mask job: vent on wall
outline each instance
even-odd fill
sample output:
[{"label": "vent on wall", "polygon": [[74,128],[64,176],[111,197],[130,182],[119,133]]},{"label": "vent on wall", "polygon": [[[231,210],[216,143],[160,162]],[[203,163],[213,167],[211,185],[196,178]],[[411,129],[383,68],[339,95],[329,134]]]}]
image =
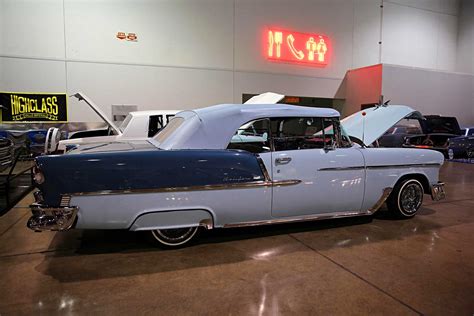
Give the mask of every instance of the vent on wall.
[{"label": "vent on wall", "polygon": [[112,105],[112,117],[114,122],[123,122],[125,118],[130,112],[137,111],[138,107],[137,105],[120,105],[114,104],[116,105]]}]

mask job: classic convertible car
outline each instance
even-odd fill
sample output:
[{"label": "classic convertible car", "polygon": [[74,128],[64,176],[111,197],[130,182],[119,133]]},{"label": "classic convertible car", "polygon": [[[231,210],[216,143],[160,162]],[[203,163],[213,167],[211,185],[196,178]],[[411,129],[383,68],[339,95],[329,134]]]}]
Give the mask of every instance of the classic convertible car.
[{"label": "classic convertible car", "polygon": [[37,157],[33,177],[39,189],[35,194],[36,203],[31,205],[32,215],[27,224],[31,230],[106,229],[124,229],[134,231],[149,231],[158,243],[170,247],[181,246],[191,241],[201,227],[207,229],[261,225],[344,217],[373,215],[386,201],[390,212],[401,218],[414,217],[421,205],[425,194],[429,194],[435,201],[444,198],[444,185],[438,181],[439,169],[443,162],[443,154],[425,149],[368,148],[364,144],[370,144],[402,118],[415,112],[407,106],[374,107],[353,115],[345,123],[348,131],[361,141],[360,145],[352,143],[339,123],[339,113],[332,109],[302,107],[282,104],[224,104],[177,114],[163,130],[150,140],[88,145],[71,151],[67,154]]}]

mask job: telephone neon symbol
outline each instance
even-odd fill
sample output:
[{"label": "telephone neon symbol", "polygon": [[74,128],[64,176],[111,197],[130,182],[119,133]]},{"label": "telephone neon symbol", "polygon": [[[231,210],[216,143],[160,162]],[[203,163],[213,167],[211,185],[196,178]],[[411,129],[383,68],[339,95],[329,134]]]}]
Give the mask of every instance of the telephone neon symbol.
[{"label": "telephone neon symbol", "polygon": [[287,43],[289,47],[290,51],[294,56],[296,58],[299,60],[302,60],[305,56],[303,52],[299,50],[297,50],[294,46],[295,37],[291,34],[290,33],[287,37]]}]

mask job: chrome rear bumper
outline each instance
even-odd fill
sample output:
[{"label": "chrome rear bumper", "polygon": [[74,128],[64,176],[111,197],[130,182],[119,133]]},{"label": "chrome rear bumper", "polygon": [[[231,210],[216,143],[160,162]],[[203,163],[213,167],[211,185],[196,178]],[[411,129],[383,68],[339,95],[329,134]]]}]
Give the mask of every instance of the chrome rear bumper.
[{"label": "chrome rear bumper", "polygon": [[444,199],[445,199],[446,195],[445,193],[444,186],[445,185],[442,181],[438,183],[431,186],[431,196],[434,201],[438,201]]},{"label": "chrome rear bumper", "polygon": [[33,203],[30,207],[32,212],[32,216],[30,218],[27,223],[27,227],[35,231],[44,231],[48,230],[57,231],[62,231],[70,229],[73,225],[77,216],[78,208],[76,207],[59,207],[53,208],[45,206],[39,203]]}]

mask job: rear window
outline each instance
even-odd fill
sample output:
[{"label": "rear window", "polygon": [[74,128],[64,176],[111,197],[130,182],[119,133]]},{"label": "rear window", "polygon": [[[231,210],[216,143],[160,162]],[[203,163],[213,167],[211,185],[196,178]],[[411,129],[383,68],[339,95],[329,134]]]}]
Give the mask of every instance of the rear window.
[{"label": "rear window", "polygon": [[174,117],[164,128],[160,130],[153,139],[158,142],[162,143],[167,139],[181,126],[184,121],[184,118],[178,117]]}]

